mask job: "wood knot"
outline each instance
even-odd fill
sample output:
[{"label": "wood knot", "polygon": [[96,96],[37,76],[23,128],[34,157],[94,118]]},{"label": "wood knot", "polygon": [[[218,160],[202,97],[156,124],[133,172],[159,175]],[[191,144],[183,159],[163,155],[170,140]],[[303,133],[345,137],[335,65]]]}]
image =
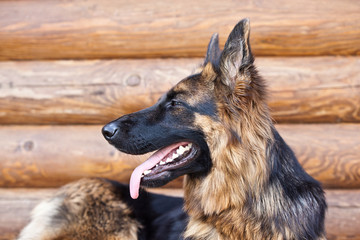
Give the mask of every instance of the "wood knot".
[{"label": "wood knot", "polygon": [[135,74],[134,74],[132,75],[131,75],[127,78],[126,83],[129,86],[137,86],[139,85],[141,81],[141,77],[139,75]]},{"label": "wood knot", "polygon": [[23,145],[23,149],[26,151],[32,151],[34,147],[34,142],[32,141],[26,141]]}]

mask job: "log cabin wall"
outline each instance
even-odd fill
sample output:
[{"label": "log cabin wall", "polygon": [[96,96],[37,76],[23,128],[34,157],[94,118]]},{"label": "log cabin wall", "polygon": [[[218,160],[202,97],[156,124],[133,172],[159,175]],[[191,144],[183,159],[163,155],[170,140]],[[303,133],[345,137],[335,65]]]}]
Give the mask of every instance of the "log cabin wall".
[{"label": "log cabin wall", "polygon": [[[50,195],[59,186],[82,177],[97,176],[128,182],[132,170],[144,157],[127,156],[117,151],[107,144],[100,132],[102,125],[117,117],[152,105],[158,97],[178,81],[192,72],[201,61],[212,33],[219,32],[222,46],[229,32],[240,19],[249,17],[252,25],[251,42],[260,73],[268,80],[271,96],[269,103],[278,129],[288,143],[294,150],[304,168],[325,186],[329,208],[326,221],[328,239],[360,239],[360,13],[360,1],[310,0],[294,1],[276,0],[268,1],[246,0],[237,1],[141,0],[136,1],[108,0],[49,1],[45,0],[6,0],[0,3],[0,239],[13,239],[28,220],[31,209],[43,198]],[[170,194],[181,195],[181,178],[167,185],[165,190],[157,190]]]}]

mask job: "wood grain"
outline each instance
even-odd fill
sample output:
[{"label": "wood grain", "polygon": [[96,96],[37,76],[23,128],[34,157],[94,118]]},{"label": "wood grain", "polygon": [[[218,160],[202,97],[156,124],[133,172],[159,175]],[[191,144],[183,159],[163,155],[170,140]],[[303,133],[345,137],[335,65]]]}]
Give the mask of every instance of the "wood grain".
[{"label": "wood grain", "polygon": [[[53,189],[0,189],[0,240],[10,240],[14,239],[20,230],[26,225],[29,220],[31,209],[42,200],[52,195],[57,190]],[[360,196],[360,190],[327,190],[326,194],[329,207],[326,217],[326,226],[327,236],[329,240],[360,240],[360,230],[358,227],[358,223],[360,220],[360,206],[359,202]],[[182,190],[178,189],[156,189],[155,192],[175,196],[182,196]]]},{"label": "wood grain", "polygon": [[0,240],[14,240],[17,236],[20,231],[30,220],[30,214],[32,209],[42,200],[50,196],[56,192],[56,189],[0,189]]},{"label": "wood grain", "polygon": [[[0,187],[56,187],[83,177],[92,176],[109,178],[127,183],[133,169],[148,157],[146,156],[133,156],[124,154],[117,151],[104,140],[100,132],[102,126],[0,126],[0,133]],[[360,188],[360,124],[345,124],[339,125],[331,124],[307,125],[277,125],[278,130],[297,155],[300,162],[308,173],[323,183],[326,188]],[[182,179],[180,178],[170,183],[167,187],[182,187]]]},{"label": "wood grain", "polygon": [[358,1],[317,0],[287,1],[283,0],[265,1],[252,0],[230,1],[201,1],[179,0],[174,1],[158,0],[147,1],[105,0],[100,3],[96,0],[66,1],[19,0],[17,1],[0,1],[0,60],[49,59],[87,59],[110,58],[186,57],[203,56],[210,37],[214,32],[219,32],[222,46],[234,25],[242,18],[249,17],[252,22],[252,46],[256,55],[277,56],[354,55],[360,55],[360,5]]},{"label": "wood grain", "polygon": [[347,125],[330,124],[284,125],[277,125],[278,130],[284,139],[294,151],[304,169],[312,176],[322,182],[324,187],[331,188],[360,188],[360,125],[351,124]]},{"label": "wood grain", "polygon": [[[95,126],[43,126],[39,127],[27,126],[16,126],[0,127],[0,152],[2,156],[0,160],[0,187],[57,187],[74,180],[87,176],[104,177],[117,180],[123,182],[128,182],[133,169],[143,161],[149,155],[141,156],[134,156],[124,154],[118,151],[106,142],[101,133],[102,126],[97,125]],[[170,183],[170,186],[181,186],[182,179]]]},{"label": "wood grain", "polygon": [[[360,190],[351,191],[341,190],[329,190],[325,192],[329,209],[326,214],[326,228],[328,240],[356,239],[360,239],[360,231],[358,227],[356,229],[353,227],[357,226],[360,221]],[[336,221],[332,221],[332,219],[336,219]]]},{"label": "wood grain", "polygon": [[[0,62],[0,119],[0,124],[103,124],[122,115],[153,105],[161,95],[183,78],[194,72],[194,69],[203,61],[199,59],[152,59],[150,60],[112,60],[90,61],[44,61],[22,62]],[[257,58],[256,63],[261,73],[267,80],[270,90],[270,97],[269,102],[275,121],[279,123],[309,123],[360,122],[360,57],[315,57],[271,58]]]}]

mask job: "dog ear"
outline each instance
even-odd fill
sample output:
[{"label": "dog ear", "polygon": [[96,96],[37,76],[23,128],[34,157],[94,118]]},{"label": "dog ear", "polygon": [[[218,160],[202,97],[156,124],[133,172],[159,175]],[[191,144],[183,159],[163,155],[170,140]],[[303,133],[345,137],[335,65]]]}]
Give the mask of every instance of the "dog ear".
[{"label": "dog ear", "polygon": [[222,83],[228,86],[232,90],[237,85],[246,88],[247,84],[246,79],[247,81],[246,73],[245,71],[247,67],[253,64],[254,60],[251,51],[249,39],[250,31],[250,22],[247,18],[240,21],[234,28],[230,34],[225,44],[224,49],[221,55],[220,60],[220,71],[222,75],[221,78]]},{"label": "dog ear", "polygon": [[204,62],[204,66],[206,66],[209,62],[213,64],[214,66],[217,63],[220,57],[221,51],[219,47],[219,38],[218,33],[214,33],[212,36],[208,45],[208,47],[206,55]]}]

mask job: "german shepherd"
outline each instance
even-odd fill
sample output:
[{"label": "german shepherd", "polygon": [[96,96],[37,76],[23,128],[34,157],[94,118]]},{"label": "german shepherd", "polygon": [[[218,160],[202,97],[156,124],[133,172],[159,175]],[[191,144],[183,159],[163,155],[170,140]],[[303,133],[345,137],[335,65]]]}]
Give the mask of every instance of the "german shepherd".
[{"label": "german shepherd", "polygon": [[[65,186],[53,197],[40,203],[32,213],[32,220],[21,232],[19,239],[41,239],[45,240],[84,239],[112,240],[127,239],[219,239],[223,240],[240,239],[290,239],[301,240],[325,239],[324,218],[326,207],[324,193],[319,183],[307,174],[299,164],[294,154],[276,130],[269,115],[265,82],[258,74],[250,48],[249,37],[250,28],[248,19],[244,19],[234,27],[222,51],[218,48],[218,34],[212,35],[201,71],[184,79],[162,96],[156,104],[144,110],[123,116],[104,126],[102,132],[107,141],[121,151],[130,154],[143,154],[156,151],[151,157],[135,169],[127,186],[106,179],[83,179]],[[159,187],[184,174],[184,199],[148,193],[140,187]]]}]

